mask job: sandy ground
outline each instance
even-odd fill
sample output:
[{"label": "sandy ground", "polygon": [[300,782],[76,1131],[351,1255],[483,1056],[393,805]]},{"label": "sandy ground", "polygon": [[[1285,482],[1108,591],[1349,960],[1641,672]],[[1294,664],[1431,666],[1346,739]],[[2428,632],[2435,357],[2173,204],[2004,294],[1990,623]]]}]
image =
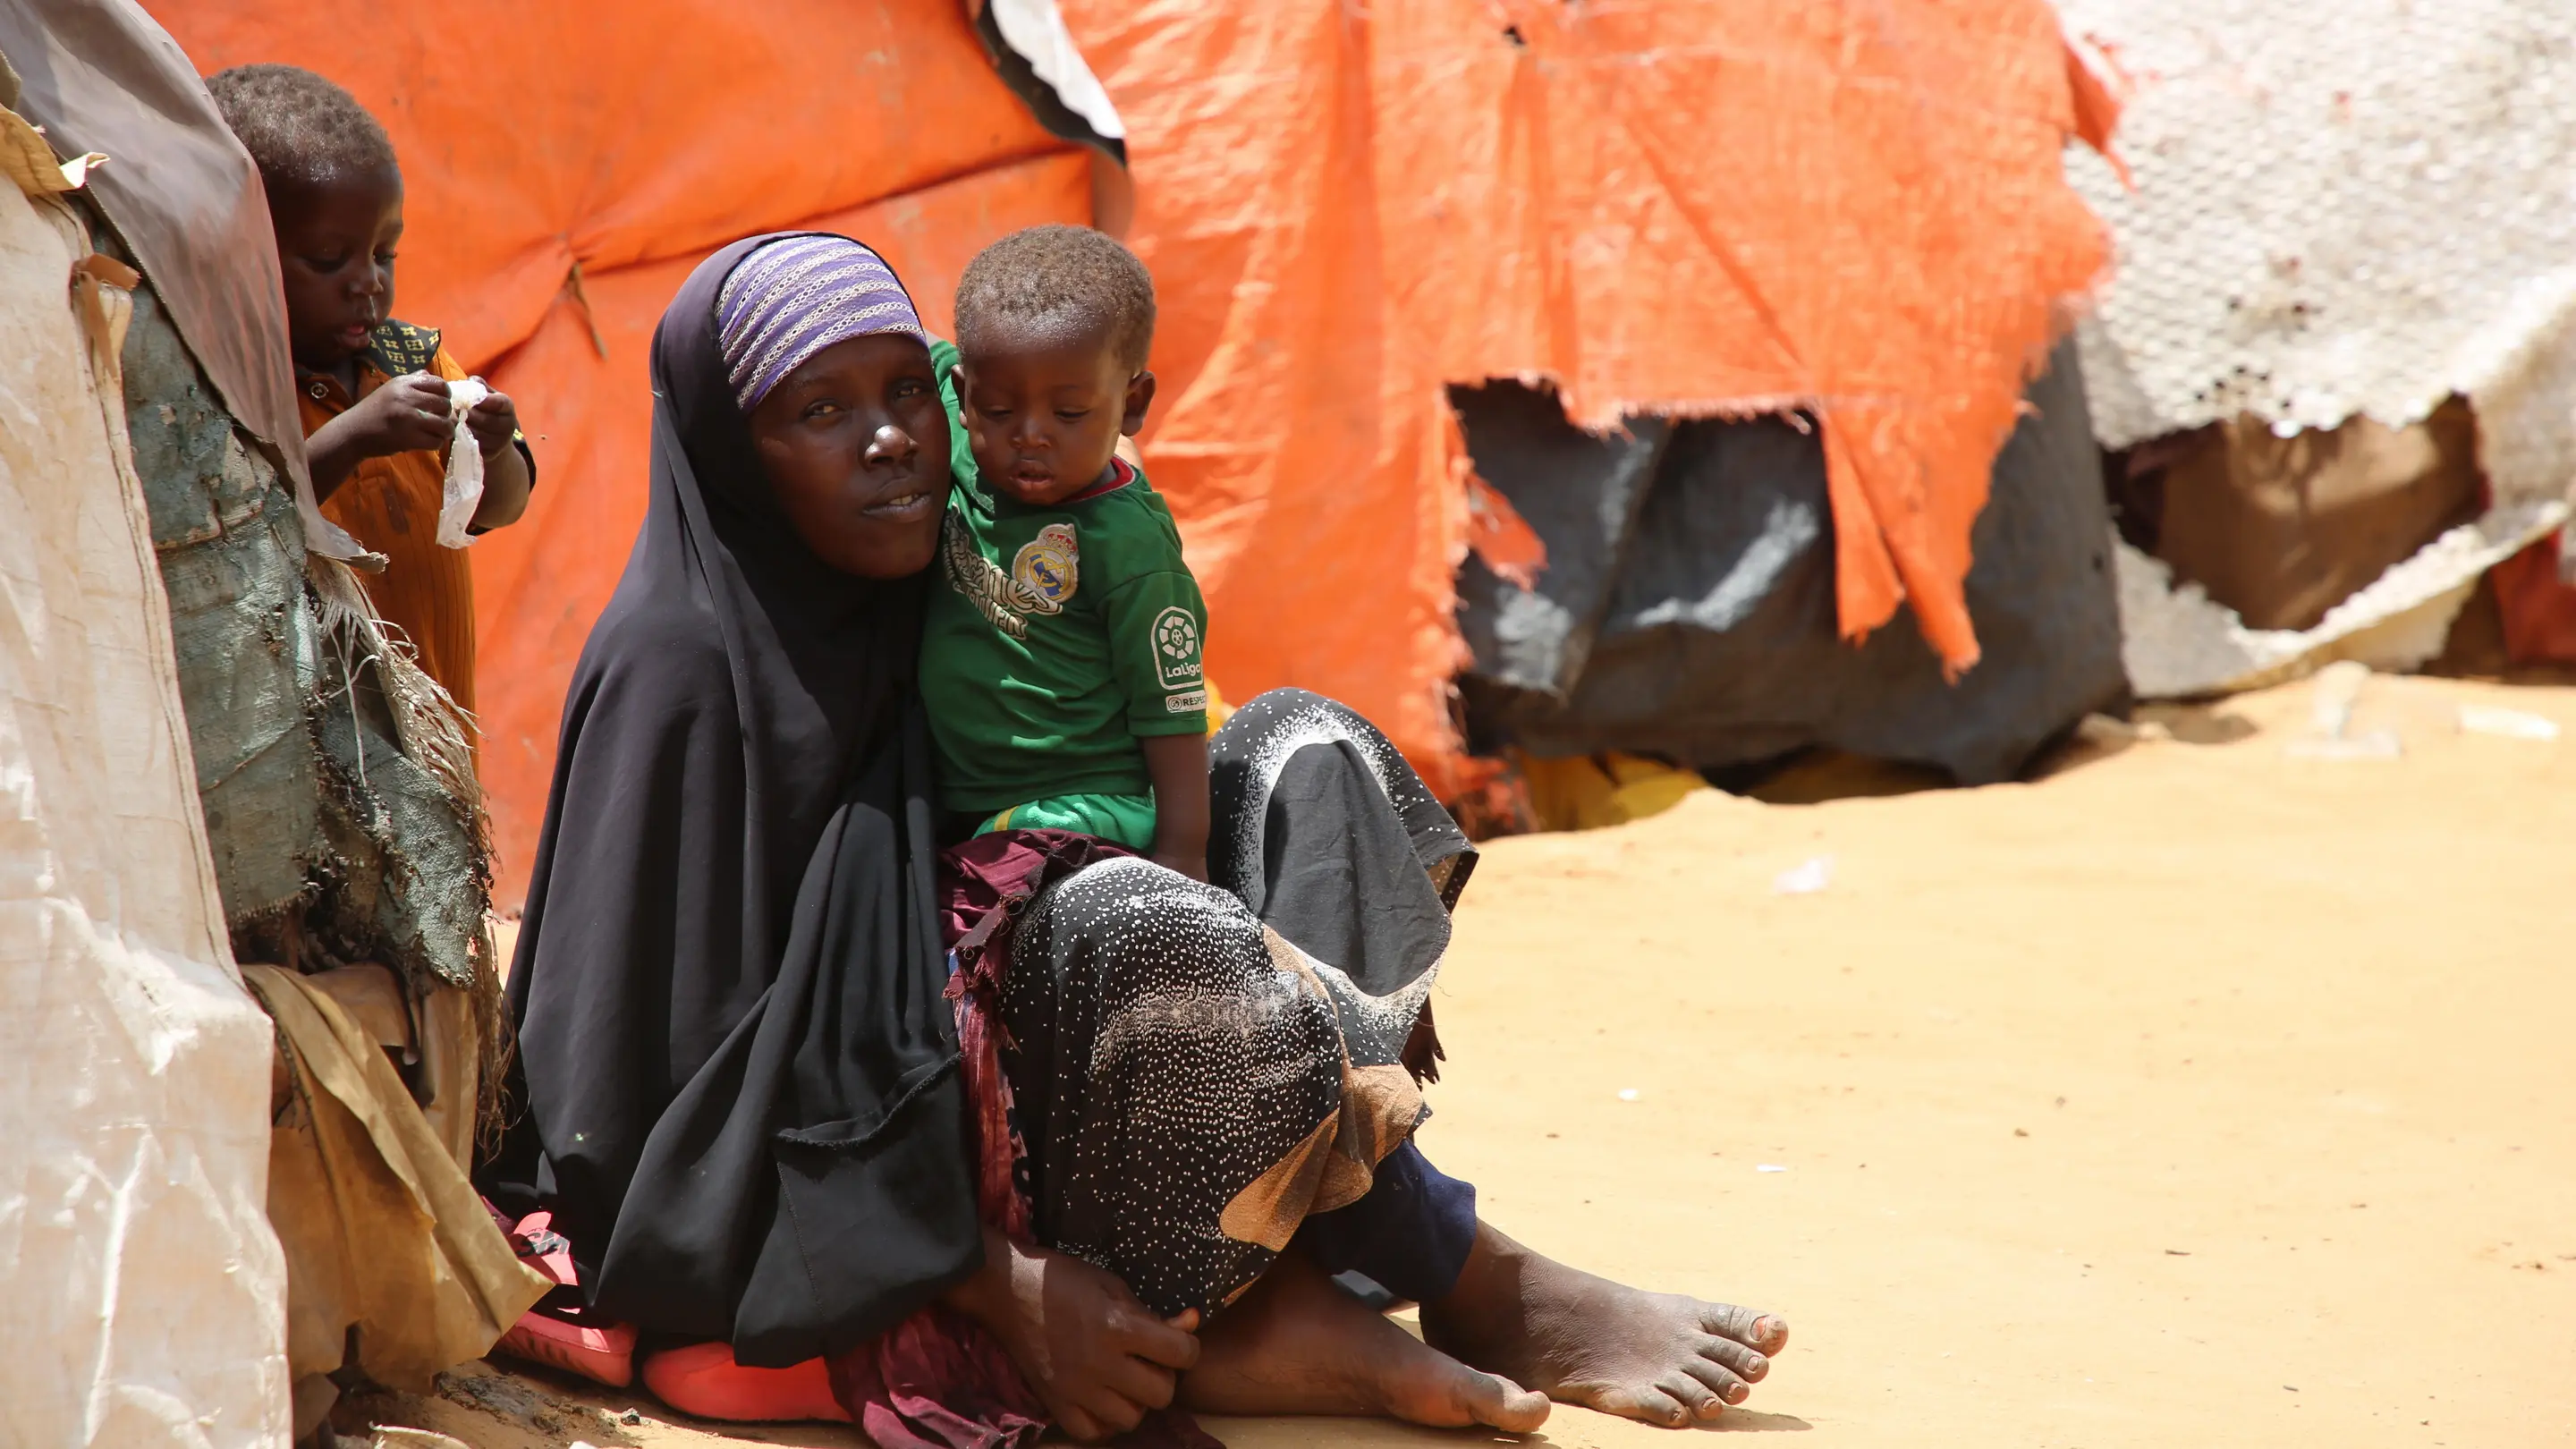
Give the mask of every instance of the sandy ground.
[{"label": "sandy ground", "polygon": [[[2158,716],[2173,736],[2079,753],[2041,784],[1780,806],[1703,793],[1670,814],[1618,830],[1497,842],[1468,894],[1437,1007],[1452,1059],[1421,1140],[1436,1162],[1479,1183],[1488,1217],[1543,1249],[1632,1281],[1761,1304],[1790,1318],[1796,1341],[1728,1430],[1799,1433],[1801,1446],[2529,1445],[2576,1443],[2576,970],[2576,691],[2375,679],[2354,726],[2397,734],[2401,758],[2319,761],[2288,751],[2310,709],[2307,685]],[[478,1447],[716,1443],[643,1399],[561,1397],[561,1383],[475,1371],[413,1412]],[[1464,1437],[1347,1421],[1210,1421],[1236,1447],[1461,1442]],[[2460,702],[2533,710],[2569,727],[2556,744],[2459,733]],[[1561,1407],[1543,1438],[1569,1447],[1673,1444],[1671,1435]],[[1777,876],[1821,855],[1833,863],[1821,892],[1775,894]],[[847,1431],[799,1427],[732,1442],[849,1445]],[[592,1408],[641,1409],[631,1427]]]}]

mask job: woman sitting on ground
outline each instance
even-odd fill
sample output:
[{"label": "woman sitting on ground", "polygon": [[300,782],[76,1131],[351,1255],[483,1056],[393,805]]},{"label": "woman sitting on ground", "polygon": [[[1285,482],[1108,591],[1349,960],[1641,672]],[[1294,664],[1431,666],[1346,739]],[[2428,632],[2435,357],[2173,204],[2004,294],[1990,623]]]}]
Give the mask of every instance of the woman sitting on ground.
[{"label": "woman sitting on ground", "polygon": [[[1347,709],[1294,691],[1255,699],[1213,738],[1212,886],[1064,832],[1001,832],[937,860],[923,719],[911,686],[922,599],[950,485],[950,422],[912,304],[874,253],[843,241],[820,270],[764,262],[765,237],[728,247],[692,274],[656,331],[651,506],[626,573],[578,664],[511,986],[519,1118],[483,1185],[508,1214],[548,1210],[576,1260],[587,1313],[645,1331],[644,1379],[681,1409],[750,1417],[858,1417],[879,1444],[1021,1440],[1049,1419],[1081,1439],[1125,1431],[1169,1404],[1232,1413],[1387,1414],[1424,1423],[1534,1429],[1552,1397],[1676,1427],[1740,1402],[1787,1336],[1775,1317],[1626,1288],[1548,1261],[1476,1220],[1472,1187],[1436,1172],[1409,1140],[1426,1109],[1404,1061],[1427,1063],[1424,1004],[1475,854],[1392,747]],[[1348,1270],[1423,1304],[1419,1342],[1332,1280]]]}]

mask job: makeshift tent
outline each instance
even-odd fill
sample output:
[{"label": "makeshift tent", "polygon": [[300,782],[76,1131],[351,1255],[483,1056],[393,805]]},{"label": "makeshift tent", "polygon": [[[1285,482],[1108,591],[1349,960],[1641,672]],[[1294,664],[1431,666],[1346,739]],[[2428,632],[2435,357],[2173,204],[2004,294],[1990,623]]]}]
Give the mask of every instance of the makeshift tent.
[{"label": "makeshift tent", "polygon": [[1551,0],[1429,0],[1378,6],[1068,0],[1072,28],[1126,121],[1139,202],[1133,240],[1163,288],[1162,418],[1147,434],[1149,465],[1173,498],[1213,607],[1210,664],[1231,695],[1289,682],[1337,693],[1382,722],[1437,782],[1456,783],[1448,681],[1463,663],[1452,573],[1474,527],[1447,383],[1550,379],[1575,425],[1600,431],[1638,414],[1696,417],[1805,409],[1820,422],[1831,508],[1833,620],[1846,637],[1888,625],[1902,601],[1948,670],[1965,669],[1979,650],[1962,589],[1990,465],[2067,301],[2093,282],[2105,255],[2098,225],[2063,183],[2059,151],[2079,122],[2108,120],[2040,0],[1781,5],[1752,0],[1570,6]]},{"label": "makeshift tent", "polygon": [[[251,995],[268,1011],[256,1099],[264,1103],[272,1058],[285,1095],[253,1151],[250,1176],[266,1167],[265,1220],[285,1258],[285,1302],[269,1305],[285,1354],[266,1379],[299,1434],[316,1424],[338,1392],[330,1376],[351,1360],[379,1382],[425,1389],[436,1371],[481,1355],[548,1285],[518,1263],[464,1177],[500,1037],[476,796],[463,724],[369,618],[365,594],[331,538],[309,535],[276,250],[258,176],[179,49],[131,0],[0,0],[0,43],[24,72],[21,104],[57,148],[112,150],[117,160],[78,202],[102,254],[81,267],[131,285],[121,348],[123,431],[170,614],[161,653],[172,656],[221,916]],[[127,1252],[115,1273],[205,1273],[205,1255],[176,1269]]]},{"label": "makeshift tent", "polygon": [[1953,671],[1977,656],[1961,588],[1989,465],[2064,301],[2091,283],[2104,256],[2097,226],[2062,182],[2057,154],[2069,130],[2105,119],[2041,0],[1772,5],[1756,0],[1677,0],[1622,7],[1442,0],[1392,7],[1088,0],[1063,7],[1077,55],[1040,4],[925,0],[731,7],[700,0],[381,12],[355,28],[293,10],[171,0],[159,12],[202,70],[261,59],[307,64],[350,86],[392,130],[411,186],[400,312],[447,330],[451,347],[523,402],[543,474],[529,519],[476,545],[487,771],[507,865],[525,868],[570,665],[621,563],[643,503],[644,349],[653,317],[695,260],[734,235],[787,224],[846,228],[886,248],[939,325],[957,269],[980,244],[1019,224],[1094,216],[1093,166],[1013,97],[977,34],[1028,47],[1025,67],[1103,140],[1112,114],[1081,81],[1080,55],[1104,84],[1137,177],[1134,241],[1161,286],[1163,406],[1145,445],[1212,600],[1211,668],[1233,697],[1292,682],[1336,694],[1380,721],[1439,782],[1459,779],[1448,682],[1462,661],[1451,573],[1468,537],[1461,450],[1442,386],[1497,376],[1554,377],[1584,426],[1647,409],[1694,415],[1810,407],[1824,423],[1835,524],[1839,628],[1854,637],[1887,623],[1905,600]]},{"label": "makeshift tent", "polygon": [[[44,141],[12,111],[0,110],[0,803],[0,1118],[0,1339],[0,1442],[31,1445],[282,1446],[287,1434],[284,1265],[264,1211],[272,1028],[236,974],[198,806],[171,634],[142,493],[128,453],[118,360],[132,274],[94,263],[77,213],[56,198],[71,185]],[[18,101],[15,80],[0,62],[0,105]]]},{"label": "makeshift tent", "polygon": [[[2479,573],[2559,527],[2576,467],[2576,183],[2562,161],[2576,146],[2576,16],[2553,0],[2473,0],[2452,6],[2364,0],[2319,11],[2214,0],[2063,0],[2068,23],[2124,69],[2134,87],[2120,126],[2128,176],[2077,156],[2074,182],[2114,227],[2119,264],[2098,313],[2080,331],[2095,423],[2105,444],[2119,450],[2219,423],[2289,435],[2366,418],[2385,431],[2418,428],[2456,396],[2475,414],[2475,454],[2494,504],[2477,520],[2446,529],[2441,438],[2416,435],[2437,457],[2418,475],[2427,505],[2413,552],[2303,628],[2260,628],[2181,589],[2135,548],[2120,551],[2132,675],[2150,694],[2241,687],[2343,655],[2402,665],[2429,658]],[[2270,458],[2255,451],[2206,466],[2235,474],[2249,526],[2261,526],[2261,491],[2282,480],[2315,500],[2321,530],[2343,483],[2322,471],[2345,447]],[[2254,624],[2301,624],[2305,607]],[[2241,598],[2262,615],[2268,584]]]},{"label": "makeshift tent", "polygon": [[1816,429],[1802,420],[1638,420],[1625,438],[1593,439],[1570,427],[1547,395],[1506,383],[1460,395],[1467,438],[1480,468],[1545,541],[1550,565],[1533,590],[1524,590],[1472,559],[1462,574],[1462,621],[1476,658],[1465,685],[1472,732],[1481,744],[1514,744],[1539,757],[1643,751],[1709,771],[1762,763],[1817,744],[1882,760],[1933,764],[1967,785],[2006,780],[2091,711],[2120,709],[2127,692],[2098,463],[2071,341],[2029,395],[2029,410],[1994,464],[1989,499],[1976,521],[1965,599],[1984,651],[1978,667],[1953,684],[1920,633],[1887,628],[1855,648],[1837,639],[1826,454]]}]

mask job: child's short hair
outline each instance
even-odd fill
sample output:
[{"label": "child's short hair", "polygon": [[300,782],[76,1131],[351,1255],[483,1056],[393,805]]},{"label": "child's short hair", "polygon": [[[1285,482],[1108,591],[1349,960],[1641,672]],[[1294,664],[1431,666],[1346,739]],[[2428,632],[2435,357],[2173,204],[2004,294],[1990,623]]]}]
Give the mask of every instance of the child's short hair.
[{"label": "child's short hair", "polygon": [[1121,366],[1132,373],[1145,368],[1157,319],[1153,283],[1143,263],[1119,241],[1091,228],[1052,223],[1023,229],[988,246],[969,263],[961,277],[955,305],[955,325],[960,349],[971,356],[989,327],[1010,322],[1056,322],[1104,332]]},{"label": "child's short hair", "polygon": [[316,72],[290,65],[266,63],[232,67],[209,78],[208,87],[224,120],[254,160],[266,181],[311,184],[396,166],[394,149],[383,127],[349,92]]}]

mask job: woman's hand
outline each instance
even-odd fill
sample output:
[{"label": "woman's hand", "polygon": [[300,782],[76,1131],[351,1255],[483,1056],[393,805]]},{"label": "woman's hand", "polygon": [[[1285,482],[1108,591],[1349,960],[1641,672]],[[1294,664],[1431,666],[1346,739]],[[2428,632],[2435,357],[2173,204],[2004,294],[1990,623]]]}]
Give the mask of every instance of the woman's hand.
[{"label": "woman's hand", "polygon": [[1172,1403],[1179,1374],[1196,1364],[1198,1314],[1192,1309],[1168,1321],[1155,1318],[1115,1275],[1065,1254],[1024,1244],[987,1228],[985,1265],[971,1278],[948,1292],[946,1301],[996,1334],[1060,1427],[1076,1439],[1096,1442],[1133,1428],[1147,1412]]}]

